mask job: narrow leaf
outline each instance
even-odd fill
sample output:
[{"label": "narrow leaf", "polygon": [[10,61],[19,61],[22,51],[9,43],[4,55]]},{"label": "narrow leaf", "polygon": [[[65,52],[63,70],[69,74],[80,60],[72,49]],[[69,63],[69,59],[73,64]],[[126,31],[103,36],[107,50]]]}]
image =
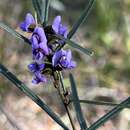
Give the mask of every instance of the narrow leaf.
[{"label": "narrow leaf", "polygon": [[[94,105],[98,105],[111,106],[116,106],[120,104],[118,103],[108,102],[104,101],[100,101],[86,100],[79,100],[80,103],[89,104]],[[71,102],[74,102],[76,100],[71,99]],[[126,108],[130,108],[130,105],[127,105]]]},{"label": "narrow leaf", "polygon": [[69,45],[75,49],[79,50],[81,52],[85,53],[87,55],[92,56],[94,54],[93,51],[87,48],[84,48],[79,45],[76,43],[70,40],[67,40],[67,44]]},{"label": "narrow leaf", "polygon": [[75,33],[82,23],[86,20],[87,20],[89,14],[93,6],[95,0],[89,0],[89,4],[87,1],[87,5],[83,12],[76,22],[74,24],[67,37],[70,39]]},{"label": "narrow leaf", "polygon": [[79,122],[81,129],[84,130],[88,127],[87,126],[84,118],[83,115],[80,104],[77,92],[76,84],[74,78],[72,74],[70,74],[69,77],[71,85],[72,95],[72,96],[74,100],[74,102],[73,102],[76,113],[77,118]]},{"label": "narrow leaf", "polygon": [[[64,36],[57,35],[55,36],[62,40],[66,42],[67,44],[75,49],[76,49],[81,52],[85,53],[87,55],[92,56],[94,54],[93,51],[87,48],[84,48],[79,45],[73,41],[67,38],[62,37]],[[59,50],[64,46],[59,46],[61,47],[57,48],[57,50]]]},{"label": "narrow leaf", "polygon": [[44,18],[45,8],[45,0],[32,0],[33,6],[37,14],[38,18],[39,19],[41,24],[44,22]]},{"label": "narrow leaf", "polygon": [[128,97],[128,98],[114,108],[102,117],[97,121],[94,123],[87,129],[85,130],[96,130],[98,128],[113,117],[114,116],[124,109],[126,106],[130,104],[130,97]]},{"label": "narrow leaf", "polygon": [[44,16],[44,21],[43,25],[46,25],[48,21],[49,6],[50,0],[45,0],[45,9],[44,13],[45,11]]},{"label": "narrow leaf", "polygon": [[30,44],[30,41],[25,37],[19,33],[17,32],[13,29],[4,23],[2,22],[0,22],[0,28],[4,29],[5,30],[15,37],[21,40]]},{"label": "narrow leaf", "polygon": [[50,108],[50,107],[45,104],[44,101],[43,101],[30,89],[23,83],[13,74],[11,72],[10,73],[8,69],[1,64],[0,65],[0,73],[2,74],[14,84],[15,84],[17,88],[18,88],[26,95],[31,99],[40,107],[56,122],[63,128],[65,129],[63,130],[69,130],[68,128],[60,119]]}]

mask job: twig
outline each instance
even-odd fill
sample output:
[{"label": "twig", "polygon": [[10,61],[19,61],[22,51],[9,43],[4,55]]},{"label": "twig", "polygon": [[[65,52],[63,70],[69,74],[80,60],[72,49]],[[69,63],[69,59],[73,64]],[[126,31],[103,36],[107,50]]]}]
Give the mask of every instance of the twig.
[{"label": "twig", "polygon": [[[59,76],[59,80],[57,81],[57,79],[56,78],[55,75],[53,75],[55,81],[54,86],[57,89],[57,91],[61,99],[61,100],[64,105],[64,107],[65,107],[67,114],[69,118],[71,125],[72,126],[73,130],[76,130],[75,126],[75,127],[72,119],[72,117],[68,107],[68,103],[66,97],[65,96],[66,91],[63,83],[63,80],[62,80],[62,74],[61,73],[58,73],[58,76]],[[60,90],[60,85],[62,88],[63,93],[61,92],[61,90]],[[59,81],[61,81],[59,82]],[[60,83],[60,84],[59,83]]]}]

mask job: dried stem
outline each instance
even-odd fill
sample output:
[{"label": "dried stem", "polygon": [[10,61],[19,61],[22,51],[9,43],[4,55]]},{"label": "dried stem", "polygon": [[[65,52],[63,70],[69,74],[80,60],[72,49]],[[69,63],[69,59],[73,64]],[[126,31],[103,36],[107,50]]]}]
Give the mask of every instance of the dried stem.
[{"label": "dried stem", "polygon": [[62,103],[63,103],[69,118],[71,125],[73,129],[74,130],[76,130],[73,122],[72,117],[67,104],[66,103],[63,97],[62,93],[61,93],[59,88],[57,88],[58,93],[62,101]]},{"label": "dried stem", "polygon": [[[68,104],[68,100],[66,96],[65,95],[67,92],[65,89],[62,78],[62,74],[61,73],[57,73],[59,78],[58,81],[55,75],[53,75],[54,81],[54,87],[56,88],[59,95],[61,99],[62,103],[63,103],[65,108],[70,121],[71,125],[73,129],[73,130],[77,130],[76,129],[74,125],[74,122],[73,122],[71,114],[69,110]],[[62,87],[62,93],[60,88],[60,87]]]}]

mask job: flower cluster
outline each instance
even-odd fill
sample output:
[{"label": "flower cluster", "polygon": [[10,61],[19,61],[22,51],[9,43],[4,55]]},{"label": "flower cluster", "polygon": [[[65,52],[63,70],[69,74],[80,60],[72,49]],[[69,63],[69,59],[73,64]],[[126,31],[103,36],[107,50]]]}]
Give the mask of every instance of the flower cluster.
[{"label": "flower cluster", "polygon": [[65,42],[62,40],[57,39],[53,36],[57,34],[60,35],[61,35],[66,38],[67,36],[68,31],[67,27],[62,24],[61,21],[61,16],[57,16],[54,20],[52,24],[53,25],[50,25],[43,27],[40,25],[38,25],[33,17],[29,12],[26,16],[24,21],[20,24],[20,28],[21,30],[31,34],[30,40],[32,49],[32,54],[33,60],[34,62],[28,65],[29,70],[34,74],[34,77],[32,81],[35,84],[37,84],[41,82],[45,82],[47,81],[46,76],[47,74],[51,74],[55,71],[61,71],[64,69],[71,69],[75,67],[76,67],[76,63],[72,60],[72,57],[71,50],[62,50],[64,49],[57,50],[57,46],[58,47]]}]

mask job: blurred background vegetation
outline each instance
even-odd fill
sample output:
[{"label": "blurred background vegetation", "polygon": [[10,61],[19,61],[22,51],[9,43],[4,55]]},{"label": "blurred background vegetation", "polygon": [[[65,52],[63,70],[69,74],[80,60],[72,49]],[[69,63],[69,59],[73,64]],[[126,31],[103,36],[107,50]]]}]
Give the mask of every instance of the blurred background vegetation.
[{"label": "blurred background vegetation", "polygon": [[[77,69],[72,70],[75,76],[76,81],[78,85],[79,95],[81,99],[99,99],[103,101],[115,101],[119,102],[123,100],[130,95],[130,90],[130,22],[130,0],[96,0],[96,1],[87,21],[83,24],[74,36],[73,39],[75,41],[79,44],[85,47],[91,48],[95,52],[94,56],[90,57],[73,50],[74,59],[76,60],[77,64]],[[40,130],[44,129],[48,130],[55,129],[60,129],[43,111],[30,100],[6,80],[2,77],[0,77],[0,102],[1,100],[0,109],[0,126],[2,126],[0,130],[12,130],[16,129],[27,130],[31,129],[34,130]],[[66,124],[70,125],[62,104],[61,103],[56,91],[52,85],[51,80],[48,84],[44,84],[37,86],[32,84],[31,81],[32,75],[28,72],[27,66],[31,61],[31,50],[29,46],[17,40],[9,34],[2,30],[0,30],[0,61],[22,80],[26,84],[34,91],[38,94],[59,114]],[[10,25],[12,28],[17,29],[19,24],[23,20],[26,13],[31,12],[34,16],[34,11],[32,5],[31,0],[3,0],[5,1],[0,0],[0,20]],[[88,2],[88,0],[77,0],[73,1],[67,0],[50,0],[51,2],[49,18],[49,24],[51,24],[53,19],[57,15],[61,15],[64,23],[70,28],[73,24],[78,18],[82,12],[85,6]],[[130,110],[124,110],[123,112],[111,121],[107,123],[101,128],[99,130],[107,129],[116,130],[130,130]],[[107,111],[111,109],[111,107],[105,107],[88,105],[84,104],[82,108],[90,124],[96,120]],[[68,71],[64,73],[64,82],[66,87],[69,87]],[[75,120],[77,128],[79,128],[72,108],[70,108]]]}]

